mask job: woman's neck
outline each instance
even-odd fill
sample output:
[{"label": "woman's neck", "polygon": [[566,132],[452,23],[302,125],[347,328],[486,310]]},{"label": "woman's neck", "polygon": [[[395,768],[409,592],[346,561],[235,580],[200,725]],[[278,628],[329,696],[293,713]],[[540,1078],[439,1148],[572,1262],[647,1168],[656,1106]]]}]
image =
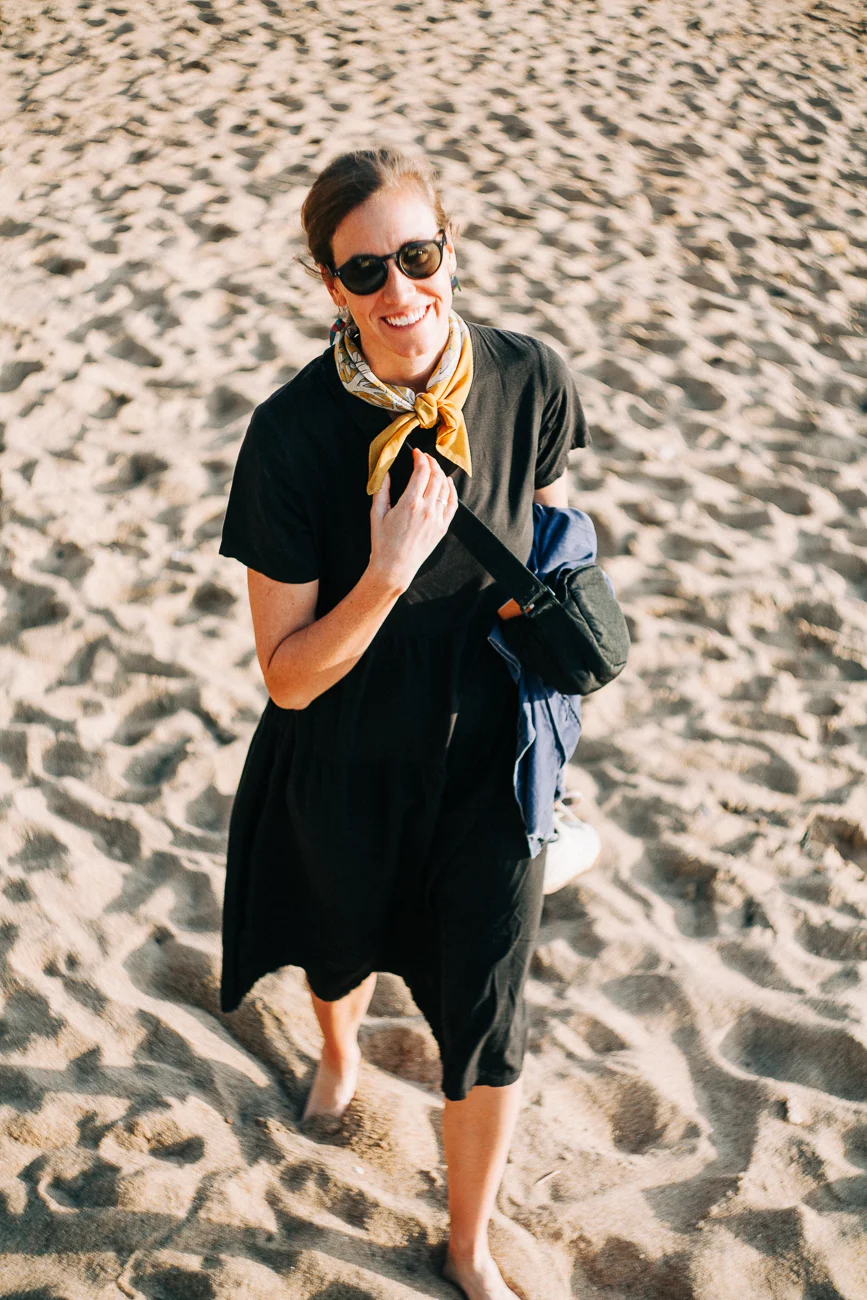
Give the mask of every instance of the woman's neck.
[{"label": "woman's neck", "polygon": [[441,344],[431,353],[418,357],[404,357],[382,348],[372,347],[365,347],[363,338],[359,338],[359,343],[368,364],[376,377],[384,384],[409,388],[416,393],[425,391],[448,343],[448,330]]},{"label": "woman's neck", "polygon": [[385,358],[380,364],[369,363],[373,372],[380,381],[391,386],[407,387],[416,393],[425,391],[442,354],[442,350],[430,361],[425,358]]}]

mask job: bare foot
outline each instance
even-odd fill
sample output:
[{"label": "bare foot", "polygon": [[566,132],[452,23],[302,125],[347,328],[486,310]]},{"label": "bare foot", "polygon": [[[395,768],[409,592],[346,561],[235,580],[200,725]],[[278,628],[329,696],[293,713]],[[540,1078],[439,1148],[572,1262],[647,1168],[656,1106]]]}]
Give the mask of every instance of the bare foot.
[{"label": "bare foot", "polygon": [[518,1300],[517,1296],[506,1284],[490,1253],[478,1261],[456,1261],[448,1254],[443,1270],[443,1276],[449,1281],[463,1291],[468,1300]]},{"label": "bare foot", "polygon": [[361,1057],[360,1050],[356,1047],[354,1054],[335,1063],[323,1056],[320,1060],[302,1118],[302,1122],[319,1117],[341,1119],[355,1093]]}]

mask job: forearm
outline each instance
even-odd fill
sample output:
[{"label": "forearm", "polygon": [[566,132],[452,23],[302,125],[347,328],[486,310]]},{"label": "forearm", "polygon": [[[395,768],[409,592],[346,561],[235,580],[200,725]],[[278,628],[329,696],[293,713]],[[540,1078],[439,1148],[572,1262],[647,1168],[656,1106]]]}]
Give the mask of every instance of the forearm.
[{"label": "forearm", "polygon": [[274,650],[265,673],[266,686],[273,701],[281,708],[302,709],[347,674],[370,645],[402,591],[374,569],[368,567],[355,587],[328,613],[285,637]]}]

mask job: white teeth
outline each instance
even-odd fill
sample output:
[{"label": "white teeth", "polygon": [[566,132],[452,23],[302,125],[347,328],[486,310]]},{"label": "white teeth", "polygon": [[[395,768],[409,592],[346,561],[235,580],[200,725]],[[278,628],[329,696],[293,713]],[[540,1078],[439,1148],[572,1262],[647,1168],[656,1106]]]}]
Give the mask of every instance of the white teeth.
[{"label": "white teeth", "polygon": [[393,326],[406,326],[415,323],[422,318],[428,308],[422,307],[413,314],[397,317],[385,317],[387,323]]}]

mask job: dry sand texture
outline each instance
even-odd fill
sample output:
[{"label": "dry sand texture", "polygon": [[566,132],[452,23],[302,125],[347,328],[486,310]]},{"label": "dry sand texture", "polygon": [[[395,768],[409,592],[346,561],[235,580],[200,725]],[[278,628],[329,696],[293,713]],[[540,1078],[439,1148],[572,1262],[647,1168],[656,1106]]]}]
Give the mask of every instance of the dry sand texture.
[{"label": "dry sand texture", "polygon": [[225,496],[247,411],[325,346],[328,300],[297,266],[297,209],[316,168],[339,147],[378,138],[424,144],[439,161],[464,232],[459,246],[465,315],[549,338],[578,372],[596,444],[574,458],[573,500],[596,516],[603,555],[630,615],[636,643],[629,671],[586,706],[586,733],[569,776],[606,841],[601,867],[549,901],[529,992],[533,1024],[523,1117],[503,1189],[496,1248],[526,1300],[835,1300],[867,1297],[867,824],[865,820],[867,277],[867,39],[859,0],[508,3],[289,4],[287,0],[123,0],[112,5],[3,3],[0,392],[5,429],[2,655],[2,1027],[0,1031],[1,1295],[38,1300],[372,1299],[455,1294],[436,1275],[445,1219],[435,1054],[400,985],[384,979],[365,1030],[366,1065],[352,1123],[331,1140],[302,1135],[295,1121],[318,1044],[297,971],[268,978],[234,1017],[216,1013],[223,850],[232,796],[264,693],[254,656],[242,567],[216,556]]}]

